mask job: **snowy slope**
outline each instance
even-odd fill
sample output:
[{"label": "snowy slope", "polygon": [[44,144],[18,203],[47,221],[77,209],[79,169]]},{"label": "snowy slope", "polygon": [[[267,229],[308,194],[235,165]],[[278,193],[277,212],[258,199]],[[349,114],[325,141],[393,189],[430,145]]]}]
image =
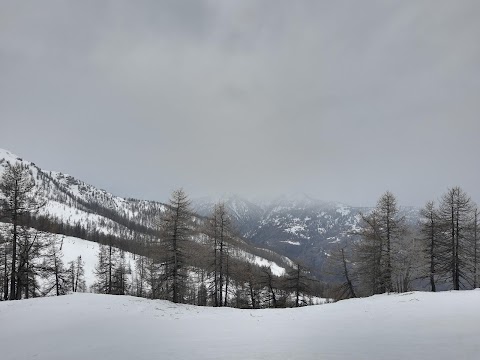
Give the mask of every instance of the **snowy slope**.
[{"label": "snowy slope", "polygon": [[[84,261],[85,279],[87,290],[95,283],[95,277],[94,270],[98,260],[98,254],[100,245],[97,243],[73,237],[65,237],[58,235],[57,236],[63,238],[62,250],[63,256],[63,261],[65,265],[70,261],[76,260],[78,256],[82,256],[82,261]],[[134,272],[135,266],[134,255],[128,252],[124,252],[127,266],[127,268],[130,267]],[[128,281],[131,281],[130,277]]]},{"label": "snowy slope", "polygon": [[480,302],[480,291],[459,291],[461,292],[395,294],[343,301],[338,303],[294,309],[241,310],[226,308],[206,308],[173,304],[166,301],[117,296],[82,294],[0,303],[0,319],[5,326],[0,327],[0,342],[3,360],[35,359],[39,360],[134,359],[383,359],[478,359],[480,355],[480,313],[477,306]]},{"label": "snowy slope", "polygon": [[[44,170],[33,163],[23,159],[6,150],[0,149],[0,177],[8,164],[22,163],[31,173],[41,197],[46,201],[46,205],[37,214],[47,216],[56,222],[80,227],[90,234],[94,231],[103,235],[112,235],[120,239],[143,241],[156,240],[150,232],[143,231],[147,229],[154,230],[158,228],[158,219],[165,210],[165,204],[153,201],[130,199],[122,198],[88,184],[71,176],[57,172]],[[261,266],[270,266],[276,275],[284,274],[286,270],[285,266],[289,264],[290,260],[274,254],[275,258],[281,259],[281,263],[276,263],[270,259],[257,255],[248,252],[254,250],[250,245],[243,243],[245,247],[234,251],[236,258]],[[138,225],[146,228],[141,230]],[[87,286],[90,285],[87,279]],[[238,213],[233,213],[235,217]]]},{"label": "snowy slope", "polygon": [[73,226],[79,223],[83,226],[88,222],[95,226],[102,225],[101,233],[112,234],[121,232],[124,238],[128,232],[125,226],[109,218],[110,214],[120,217],[125,221],[132,221],[133,223],[153,228],[158,214],[164,211],[164,205],[158,202],[121,198],[65,174],[58,172],[43,170],[33,163],[23,159],[6,150],[0,149],[0,176],[2,175],[7,164],[21,163],[28,168],[32,175],[39,193],[47,202],[46,206],[40,211],[40,215],[48,215]]},{"label": "snowy slope", "polygon": [[[85,282],[87,290],[93,285],[96,280],[94,270],[98,260],[98,255],[100,244],[79,238],[49,233],[44,233],[41,235],[50,238],[56,238],[59,244],[61,244],[61,250],[63,265],[67,268],[69,267],[68,262],[76,260],[80,255],[84,264],[84,270]],[[124,252],[125,260],[128,268],[130,268],[134,273],[135,267],[134,255],[128,252]],[[11,226],[4,223],[0,223],[0,234],[5,237],[11,232]],[[131,283],[132,278],[131,274],[126,276]],[[30,232],[34,233],[35,229],[30,229]],[[37,280],[41,283],[43,279],[39,278]],[[38,259],[43,259],[41,255]],[[44,249],[45,251],[49,249]]]}]

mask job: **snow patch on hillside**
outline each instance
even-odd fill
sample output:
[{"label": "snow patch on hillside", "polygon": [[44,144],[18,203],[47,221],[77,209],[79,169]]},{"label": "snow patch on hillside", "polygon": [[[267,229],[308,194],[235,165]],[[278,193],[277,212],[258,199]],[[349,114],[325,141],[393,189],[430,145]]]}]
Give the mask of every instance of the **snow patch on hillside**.
[{"label": "snow patch on hillside", "polygon": [[331,244],[338,243],[342,240],[335,236],[333,237],[328,237],[326,240]]},{"label": "snow patch on hillside", "polygon": [[256,255],[254,255],[237,248],[231,248],[230,251],[230,255],[236,258],[259,266],[270,267],[272,274],[278,276],[283,276],[286,272],[285,268],[281,267],[274,262],[261,257]]},{"label": "snow patch on hillside", "polygon": [[347,206],[342,204],[338,204],[338,206],[336,210],[336,212],[341,214],[342,216],[346,216],[350,214],[351,213],[351,209]]},{"label": "snow patch on hillside", "polygon": [[78,224],[85,228],[89,225],[93,230],[93,228],[99,232],[108,235],[115,235],[114,228],[122,228],[126,231],[127,229],[111,220],[99,215],[86,212],[52,200],[48,200],[45,206],[39,210],[38,215],[45,215],[55,217],[62,222],[73,226]]},{"label": "snow patch on hillside", "polygon": [[291,227],[284,230],[286,232],[296,235],[298,235],[300,232],[305,231],[305,227],[301,225],[295,225]]},{"label": "snow patch on hillside", "polygon": [[300,245],[300,242],[296,241],[292,241],[288,240],[286,241],[281,241],[279,242],[287,243],[291,245],[298,245],[296,246]]},{"label": "snow patch on hillside", "polygon": [[75,261],[79,255],[84,262],[85,280],[87,289],[93,285],[95,281],[95,274],[94,272],[95,266],[98,260],[97,257],[100,245],[97,243],[73,237],[63,237],[62,242],[63,261],[65,266],[71,261]]}]

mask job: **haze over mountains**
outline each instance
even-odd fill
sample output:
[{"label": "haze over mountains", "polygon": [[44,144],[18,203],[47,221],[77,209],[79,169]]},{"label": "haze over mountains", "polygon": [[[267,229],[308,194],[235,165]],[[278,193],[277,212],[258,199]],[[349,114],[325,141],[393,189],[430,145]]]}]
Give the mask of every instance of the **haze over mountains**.
[{"label": "haze over mountains", "polygon": [[[301,193],[292,195],[284,195],[275,199],[249,200],[237,195],[229,195],[213,198],[204,197],[191,200],[193,209],[199,216],[209,216],[218,200],[224,202],[229,213],[233,220],[237,233],[255,247],[268,249],[302,263],[310,269],[318,278],[322,278],[325,262],[332,252],[348,240],[360,221],[359,212],[369,212],[369,207],[352,207],[341,203],[320,201]],[[110,234],[131,242],[151,238],[158,222],[158,214],[164,211],[164,204],[156,201],[129,199],[119,197],[60,172],[45,171],[28,161],[23,162],[29,165],[44,196],[49,199],[45,208],[41,209],[41,214],[48,215],[58,221],[73,226],[77,226],[106,235]],[[418,215],[418,208],[407,207],[401,210],[414,223]],[[6,150],[0,150],[0,158],[12,163],[18,161],[18,157]]]},{"label": "haze over mountains", "polygon": [[[360,222],[360,213],[367,213],[372,209],[368,207],[354,207],[340,203],[323,201],[312,198],[305,194],[296,194],[294,195],[283,195],[274,200],[257,202],[247,200],[237,195],[227,195],[223,197],[212,199],[205,198],[199,199],[194,199],[193,204],[195,210],[200,214],[204,215],[209,213],[216,202],[220,200],[225,203],[231,215],[235,220],[239,233],[257,246],[268,248],[294,259],[299,260],[314,271],[317,276],[321,278],[325,263],[331,252],[345,245],[346,241],[352,237]],[[419,209],[412,207],[402,207],[401,213],[411,225],[418,220]]]}]

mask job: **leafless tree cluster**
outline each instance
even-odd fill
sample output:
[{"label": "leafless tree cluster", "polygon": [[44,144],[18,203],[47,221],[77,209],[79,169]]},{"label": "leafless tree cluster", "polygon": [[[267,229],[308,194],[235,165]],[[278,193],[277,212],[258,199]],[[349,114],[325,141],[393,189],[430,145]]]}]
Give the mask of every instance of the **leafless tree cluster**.
[{"label": "leafless tree cluster", "polygon": [[52,294],[61,295],[77,289],[82,289],[83,270],[77,268],[76,274],[79,280],[75,283],[67,281],[67,270],[63,264],[61,247],[62,243],[56,237],[34,229],[30,228],[32,216],[46,204],[37,191],[34,180],[30,171],[20,163],[12,165],[8,163],[0,182],[0,213],[2,220],[6,222],[5,231],[0,236],[0,264],[2,275],[0,279],[1,284],[0,291],[2,300],[13,300]]},{"label": "leafless tree cluster", "polygon": [[361,220],[360,228],[352,233],[352,242],[338,249],[337,253],[332,255],[335,270],[345,281],[337,287],[336,298],[344,298],[388,292],[402,292],[416,289],[423,290],[428,286],[431,291],[442,289],[470,289],[478,287],[478,210],[473,202],[460,187],[450,188],[441,198],[437,207],[432,200],[421,209],[419,223],[407,224],[405,217],[400,213],[395,196],[388,191],[381,196],[375,208],[367,214],[360,214]]},{"label": "leafless tree cluster", "polygon": [[96,271],[97,280],[95,290],[102,293],[115,294],[128,294],[155,299],[165,299],[180,303],[187,303],[204,306],[226,306],[250,308],[300,306],[310,304],[312,289],[318,287],[316,282],[308,277],[308,271],[298,264],[283,276],[275,275],[270,266],[261,267],[245,259],[241,245],[235,234],[230,216],[224,204],[220,203],[215,205],[211,215],[201,221],[192,213],[187,195],[181,189],[173,192],[165,212],[161,215],[159,223],[158,241],[143,243],[143,255],[136,255],[134,271],[126,270],[132,281],[124,283],[126,278],[119,269],[125,268],[119,261],[119,250],[111,246],[100,246]]},{"label": "leafless tree cluster", "polygon": [[468,195],[459,187],[450,188],[442,197],[437,208],[433,202],[429,202],[422,210],[421,237],[423,247],[422,249],[428,265],[425,271],[429,278],[431,290],[436,291],[437,283],[446,284],[454,290],[476,288],[478,283],[478,209]]}]

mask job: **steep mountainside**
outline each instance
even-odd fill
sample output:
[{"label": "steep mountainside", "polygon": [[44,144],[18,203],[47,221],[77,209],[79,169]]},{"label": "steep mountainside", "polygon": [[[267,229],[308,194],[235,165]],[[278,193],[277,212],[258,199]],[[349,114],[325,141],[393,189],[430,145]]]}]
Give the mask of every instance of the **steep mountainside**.
[{"label": "steep mountainside", "polygon": [[[0,177],[8,164],[21,163],[27,167],[33,178],[40,197],[44,199],[47,204],[40,210],[39,215],[47,216],[54,225],[52,231],[96,241],[100,237],[113,236],[122,243],[126,251],[133,251],[135,242],[142,243],[156,240],[159,220],[167,205],[154,201],[121,198],[60,172],[46,171],[31,162],[22,159],[8,151],[0,149]],[[231,253],[235,258],[259,265],[270,265],[280,275],[291,264],[290,260],[273,252],[256,248],[237,237],[231,245]],[[200,244],[205,244],[203,234],[197,234],[194,241]],[[204,219],[193,213],[191,221],[201,223]]]},{"label": "steep mountainside", "polygon": [[264,210],[261,206],[236,195],[229,195],[217,198],[206,197],[194,199],[192,203],[195,212],[203,216],[207,216],[213,211],[215,203],[224,202],[239,234],[247,238],[249,238],[252,232],[256,231],[258,219],[264,215]]},{"label": "steep mountainside", "polygon": [[42,170],[33,163],[22,159],[8,151],[0,149],[0,175],[2,174],[7,164],[21,163],[28,168],[33,177],[40,196],[46,200],[46,206],[40,210],[40,215],[47,215],[55,220],[74,226],[78,225],[85,228],[94,227],[100,232],[106,234],[114,234],[129,239],[133,238],[131,227],[136,226],[148,229],[155,229],[155,223],[158,219],[158,214],[164,211],[164,204],[157,202],[122,198],[113,195],[104,190],[98,189],[68,175],[57,172]]}]

